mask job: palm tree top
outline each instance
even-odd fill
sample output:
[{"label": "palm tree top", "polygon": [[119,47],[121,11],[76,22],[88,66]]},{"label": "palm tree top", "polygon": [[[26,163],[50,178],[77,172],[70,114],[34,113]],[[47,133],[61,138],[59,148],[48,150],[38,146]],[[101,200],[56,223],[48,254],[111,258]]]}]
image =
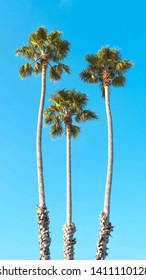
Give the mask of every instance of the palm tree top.
[{"label": "palm tree top", "polygon": [[[32,73],[39,74],[42,72],[42,64],[46,64],[46,68],[48,65],[51,67],[49,75],[50,73],[50,78],[55,80],[59,80],[63,70],[69,74],[69,67],[65,65],[60,63],[60,61],[66,57],[70,49],[70,44],[68,41],[64,40],[61,38],[62,34],[62,32],[58,30],[53,31],[49,33],[48,33],[47,29],[43,27],[39,27],[36,31],[29,35],[28,40],[28,45],[22,47],[16,50],[15,53],[16,55],[20,55],[27,59],[31,61],[31,64],[29,63],[24,64],[20,69],[19,73],[21,77],[25,78],[26,76],[30,76]],[[55,65],[56,66],[51,65],[52,62],[58,64],[57,66]]]},{"label": "palm tree top", "polygon": [[111,48],[111,49],[107,46],[105,46],[98,51],[97,54],[87,55],[86,54],[85,59],[87,62],[87,69],[83,70],[80,74],[81,79],[85,82],[90,83],[98,83],[98,82],[103,86],[104,86],[105,78],[104,74],[108,72],[110,81],[109,82],[112,86],[116,86],[121,87],[119,86],[124,86],[126,79],[124,76],[125,72],[129,70],[133,65],[133,63],[129,60],[124,59],[123,61],[119,50],[115,48]]},{"label": "palm tree top", "polygon": [[58,137],[65,133],[65,128],[64,130],[63,124],[65,124],[65,127],[70,124],[71,133],[71,137],[72,135],[75,139],[80,133],[80,128],[77,126],[72,124],[73,122],[78,123],[82,121],[84,122],[88,120],[97,119],[98,119],[98,117],[94,112],[85,109],[86,105],[87,105],[88,99],[87,95],[76,91],[74,89],[70,90],[63,89],[58,91],[54,94],[51,95],[50,100],[53,104],[50,105],[44,112],[44,116],[45,124],[47,125],[51,125],[50,132],[51,137],[53,138]]}]

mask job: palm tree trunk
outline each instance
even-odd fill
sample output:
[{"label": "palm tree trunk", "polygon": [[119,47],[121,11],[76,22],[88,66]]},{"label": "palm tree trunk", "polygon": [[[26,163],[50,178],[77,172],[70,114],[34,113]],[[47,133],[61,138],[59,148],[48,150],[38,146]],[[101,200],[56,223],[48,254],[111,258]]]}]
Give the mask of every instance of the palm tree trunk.
[{"label": "palm tree trunk", "polygon": [[41,95],[39,111],[38,116],[37,135],[36,140],[36,144],[37,162],[38,182],[39,201],[39,205],[36,210],[37,212],[38,217],[39,235],[40,256],[40,260],[46,260],[50,259],[50,253],[49,248],[51,240],[50,241],[49,224],[49,218],[47,208],[45,202],[44,179],[43,181],[43,170],[42,149],[42,129],[43,113],[45,97],[46,87],[46,65],[42,65],[42,82]]},{"label": "palm tree trunk", "polygon": [[107,119],[108,133],[108,161],[107,170],[106,187],[105,194],[104,207],[104,211],[107,217],[108,222],[109,222],[110,210],[110,204],[111,190],[112,182],[113,164],[113,134],[112,117],[110,107],[110,99],[109,90],[109,86],[105,86],[105,103]]},{"label": "palm tree trunk", "polygon": [[96,260],[104,260],[107,255],[108,255],[107,250],[108,250],[107,245],[109,241],[110,232],[113,230],[113,227],[109,221],[110,215],[110,202],[111,192],[112,182],[113,162],[113,134],[112,119],[110,107],[110,103],[109,86],[106,85],[104,86],[105,90],[105,103],[107,119],[108,133],[108,158],[107,171],[106,186],[105,191],[104,210],[100,216],[100,232],[98,242],[96,257]]},{"label": "palm tree trunk", "polygon": [[63,237],[64,241],[64,259],[67,260],[73,260],[74,258],[74,244],[76,243],[76,239],[74,237],[73,239],[74,232],[77,230],[73,222],[72,224],[72,199],[71,180],[71,141],[70,124],[68,124],[66,125],[67,137],[67,167],[66,165],[67,171],[67,191],[66,210],[66,223],[63,227],[63,231],[64,233]]},{"label": "palm tree trunk", "polygon": [[71,180],[71,143],[70,128],[71,127],[67,126],[67,151],[66,155],[67,157],[66,161],[67,179],[67,199],[66,210],[67,208],[66,215],[66,222],[67,224],[71,224],[72,222],[72,197]]}]

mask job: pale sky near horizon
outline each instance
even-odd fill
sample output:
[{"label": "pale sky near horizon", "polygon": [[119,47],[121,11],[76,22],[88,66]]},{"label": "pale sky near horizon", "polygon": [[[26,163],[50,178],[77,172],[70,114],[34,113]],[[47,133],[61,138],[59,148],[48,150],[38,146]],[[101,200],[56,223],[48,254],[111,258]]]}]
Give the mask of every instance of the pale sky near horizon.
[{"label": "pale sky near horizon", "polygon": [[[71,50],[64,62],[72,68],[70,77],[64,75],[60,82],[52,83],[47,78],[47,88],[45,108],[49,105],[49,95],[55,91],[62,88],[70,89],[74,88],[88,95],[89,99],[88,108],[96,112],[100,120],[81,124],[81,134],[79,138],[72,141],[72,175],[73,197],[73,220],[77,227],[75,253],[75,259],[94,259],[96,250],[99,226],[99,215],[103,208],[107,159],[107,128],[104,101],[98,85],[87,85],[80,80],[79,73],[87,67],[84,58],[86,54],[94,54],[102,47],[106,45],[120,49],[123,59],[131,59],[135,66],[126,74],[127,82],[124,88],[111,88],[111,105],[114,133],[114,164],[111,205],[111,222],[115,227],[109,242],[109,260],[146,259],[146,244],[145,240],[146,222],[145,216],[146,206],[146,113],[145,65],[146,61],[145,50],[146,37],[145,24],[145,16],[146,4],[144,0],[139,2],[130,0],[119,3],[115,0],[110,1],[56,0],[52,1],[30,0],[10,0],[4,1],[0,0],[1,15],[0,19],[1,49],[0,59],[1,63],[1,92],[0,115],[1,123],[0,152],[1,182],[0,195],[1,199],[0,208],[1,229],[0,234],[0,259],[15,260],[15,259],[34,260],[39,258],[36,206],[38,202],[38,198],[35,145],[37,118],[40,94],[41,77],[30,77],[24,80],[20,79],[18,72],[20,66],[25,63],[25,59],[15,56],[15,50],[23,45],[27,45],[29,34],[35,31],[39,26],[43,26],[50,31],[57,29],[63,31],[63,38],[71,42]],[[66,173],[65,136],[56,140],[50,139],[48,126],[43,131],[43,144],[44,174],[47,206],[50,212],[51,250],[52,259],[63,259],[62,227],[65,222],[65,199]]]}]

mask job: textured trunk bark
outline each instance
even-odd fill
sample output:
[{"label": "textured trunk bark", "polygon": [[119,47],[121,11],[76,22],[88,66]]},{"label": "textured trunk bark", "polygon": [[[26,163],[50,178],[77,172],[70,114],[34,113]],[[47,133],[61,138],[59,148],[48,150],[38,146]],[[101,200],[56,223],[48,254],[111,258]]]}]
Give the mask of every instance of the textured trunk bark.
[{"label": "textured trunk bark", "polygon": [[70,223],[72,224],[65,224],[63,227],[63,232],[64,248],[64,260],[74,260],[74,246],[76,243],[76,238],[73,237],[73,236],[76,231],[76,227],[75,227],[74,223]]},{"label": "textured trunk bark", "polygon": [[71,180],[71,138],[70,125],[68,124],[66,125],[67,139],[67,146],[66,150],[67,154],[67,161],[66,165],[67,173],[67,185],[66,210],[66,223],[63,227],[63,232],[64,232],[63,236],[64,244],[64,259],[67,260],[73,260],[74,258],[74,245],[76,242],[76,240],[73,236],[76,230],[74,223],[72,223],[72,199]]},{"label": "textured trunk bark", "polygon": [[96,260],[104,260],[108,254],[107,252],[108,248],[107,247],[107,243],[109,242],[109,238],[110,234],[113,229],[113,227],[109,221],[110,215],[110,204],[111,190],[112,182],[113,162],[113,136],[112,119],[110,107],[109,87],[110,86],[106,85],[104,86],[105,90],[105,103],[107,119],[108,133],[108,160],[107,169],[106,186],[105,191],[104,210],[100,216],[100,230],[96,255]]},{"label": "textured trunk bark", "polygon": [[51,240],[50,238],[49,227],[49,220],[48,213],[45,202],[44,179],[43,181],[43,170],[42,149],[42,129],[43,113],[45,97],[46,87],[46,65],[42,65],[42,82],[41,95],[39,111],[38,116],[38,122],[37,131],[36,144],[37,164],[38,182],[39,202],[39,206],[37,206],[38,223],[39,229],[39,236],[40,256],[40,260],[46,260],[50,259],[50,253],[49,248]]}]

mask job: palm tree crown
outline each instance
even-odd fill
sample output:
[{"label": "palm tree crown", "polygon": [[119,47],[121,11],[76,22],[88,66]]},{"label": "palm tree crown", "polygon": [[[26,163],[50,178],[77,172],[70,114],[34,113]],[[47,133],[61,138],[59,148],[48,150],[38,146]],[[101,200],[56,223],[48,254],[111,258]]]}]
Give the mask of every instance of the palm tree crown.
[{"label": "palm tree crown", "polygon": [[[27,59],[28,59],[33,63],[27,63],[20,67],[19,73],[22,78],[27,78],[25,77],[30,76],[34,73],[35,75],[39,74],[42,72],[42,68],[43,64],[47,68],[48,64],[50,67],[49,72],[49,76],[51,80],[59,80],[63,72],[64,71],[69,74],[70,72],[69,67],[66,65],[59,62],[66,57],[68,52],[70,48],[70,44],[68,41],[64,40],[61,39],[61,32],[57,30],[53,31],[49,33],[48,32],[44,27],[39,27],[35,32],[29,35],[28,45],[20,48],[16,50],[15,54],[19,54]],[[51,62],[56,63],[58,64],[52,65]]]},{"label": "palm tree crown", "polygon": [[73,90],[63,90],[58,90],[57,94],[53,94],[50,98],[50,100],[54,103],[49,108],[44,111],[45,120],[45,124],[47,124],[51,125],[50,132],[51,137],[56,137],[60,136],[65,133],[65,128],[64,130],[63,123],[67,126],[65,127],[70,126],[71,135],[75,138],[80,134],[80,129],[77,125],[73,125],[73,119],[77,124],[81,121],[85,121],[98,118],[96,114],[89,110],[84,110],[88,100],[88,98],[86,94],[82,94]]},{"label": "palm tree crown", "polygon": [[87,61],[88,65],[87,69],[82,71],[80,75],[81,79],[85,82],[90,83],[97,83],[99,82],[102,88],[103,92],[103,97],[104,95],[104,86],[107,85],[111,85],[115,87],[123,87],[126,81],[126,78],[124,77],[124,73],[130,68],[134,65],[133,64],[130,60],[122,60],[120,53],[116,48],[110,48],[106,46],[107,47],[104,47],[100,50],[94,55],[86,55],[85,60]]}]

